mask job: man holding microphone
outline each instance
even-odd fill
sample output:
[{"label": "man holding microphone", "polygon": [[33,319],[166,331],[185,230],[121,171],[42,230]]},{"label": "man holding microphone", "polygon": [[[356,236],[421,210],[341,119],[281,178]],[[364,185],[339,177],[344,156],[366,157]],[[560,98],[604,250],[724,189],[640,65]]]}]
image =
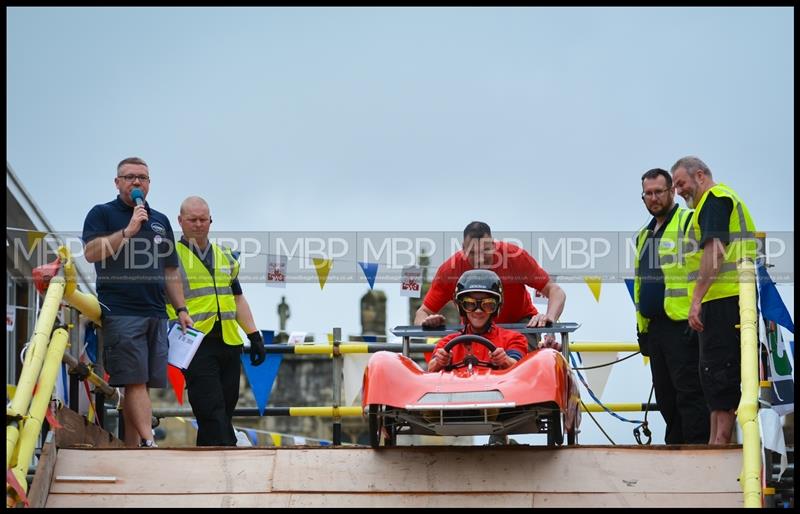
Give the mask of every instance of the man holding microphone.
[{"label": "man holding microphone", "polygon": [[152,409],[148,387],[166,388],[168,352],[166,298],[177,312],[180,324],[184,329],[194,323],[185,305],[172,229],[167,216],[151,208],[145,199],[149,191],[150,179],[148,165],[139,157],[129,157],[118,163],[115,184],[120,194],[109,203],[95,205],[86,216],[82,236],[86,261],[94,263],[97,274],[96,288],[101,308],[104,362],[110,385],[124,387],[122,406],[124,414],[124,440],[128,447],[155,447],[151,428]]}]

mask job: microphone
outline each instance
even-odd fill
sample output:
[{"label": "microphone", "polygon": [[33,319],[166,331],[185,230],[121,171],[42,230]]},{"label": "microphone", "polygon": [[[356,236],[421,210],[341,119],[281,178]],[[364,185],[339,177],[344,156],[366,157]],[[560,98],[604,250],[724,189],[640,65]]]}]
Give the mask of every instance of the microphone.
[{"label": "microphone", "polygon": [[135,203],[137,206],[144,205],[144,195],[141,189],[139,188],[134,188],[131,193],[131,198]]}]

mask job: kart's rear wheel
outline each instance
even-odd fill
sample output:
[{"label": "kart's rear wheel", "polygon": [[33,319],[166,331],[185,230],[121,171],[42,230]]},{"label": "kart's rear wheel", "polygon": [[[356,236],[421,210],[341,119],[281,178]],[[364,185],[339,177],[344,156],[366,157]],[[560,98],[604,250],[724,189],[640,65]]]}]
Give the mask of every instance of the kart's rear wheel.
[{"label": "kart's rear wheel", "polygon": [[555,411],[548,416],[547,421],[547,445],[552,446],[563,445],[562,416],[561,411]]},{"label": "kart's rear wheel", "polygon": [[378,448],[381,444],[381,440],[385,446],[394,446],[396,443],[396,432],[394,423],[387,425],[385,422],[385,417],[381,415],[381,411],[385,411],[385,407],[370,403],[368,411],[369,433],[371,447]]}]

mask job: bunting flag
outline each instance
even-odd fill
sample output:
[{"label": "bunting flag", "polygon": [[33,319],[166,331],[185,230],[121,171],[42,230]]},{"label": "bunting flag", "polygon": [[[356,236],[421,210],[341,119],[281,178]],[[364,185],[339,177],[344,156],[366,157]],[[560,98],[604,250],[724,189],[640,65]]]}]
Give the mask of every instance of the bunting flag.
[{"label": "bunting flag", "polygon": [[279,447],[281,446],[282,440],[282,435],[278,433],[270,433],[270,436],[272,440],[274,446]]},{"label": "bunting flag", "polygon": [[417,298],[421,298],[422,280],[422,270],[419,266],[413,265],[402,268],[401,275],[401,296]]},{"label": "bunting flag", "polygon": [[634,279],[624,279],[625,284],[629,293],[631,299],[635,306],[634,291]]},{"label": "bunting flag", "polygon": [[84,344],[84,351],[91,362],[96,364],[97,360],[97,335],[94,323],[90,321],[86,325],[85,329]]},{"label": "bunting flag", "polygon": [[307,443],[307,441],[305,437],[303,436],[296,436],[298,435],[294,436],[295,442],[295,444],[299,446],[306,445]]},{"label": "bunting flag", "polygon": [[762,315],[765,319],[770,320],[786,328],[794,334],[794,326],[790,315],[785,305],[778,292],[775,284],[767,272],[763,263],[759,263],[757,267],[759,296],[759,305]]},{"label": "bunting flag", "polygon": [[[265,361],[260,365],[256,367],[252,366],[249,353],[242,353],[240,356],[245,373],[254,395],[259,411],[262,416],[267,403],[282,360],[283,354],[268,354]],[[261,330],[265,344],[273,344],[274,331]]]},{"label": "bunting flag", "polygon": [[762,444],[763,447],[781,455],[780,462],[780,471],[778,479],[779,481],[781,476],[788,466],[788,458],[785,443],[783,427],[778,413],[773,410],[763,408],[758,410],[759,418],[759,426]]},{"label": "bunting flag", "polygon": [[258,436],[256,430],[252,429],[249,429],[245,428],[244,430],[250,440],[252,444],[252,445],[257,446],[258,442]]},{"label": "bunting flag", "polygon": [[343,375],[344,397],[344,405],[348,406],[356,403],[362,391],[363,378],[366,367],[371,354],[343,354]]},{"label": "bunting flag", "polygon": [[362,270],[369,283],[370,289],[373,289],[375,280],[377,273],[378,267],[378,263],[374,263],[364,262],[359,261],[358,263]]},{"label": "bunting flag", "polygon": [[48,233],[44,232],[34,231],[29,231],[27,234],[28,251],[32,251],[36,245]]},{"label": "bunting flag", "polygon": [[287,269],[287,264],[288,258],[284,255],[279,255],[269,254],[267,257],[266,280],[267,286],[284,288],[286,287]]},{"label": "bunting flag", "polygon": [[321,289],[323,289],[326,282],[333,263],[333,259],[312,258],[317,274]]},{"label": "bunting flag", "polygon": [[237,440],[236,445],[238,447],[253,447],[253,442],[245,431],[234,428]]},{"label": "bunting flag", "polygon": [[[586,369],[582,370],[590,387],[597,397],[600,398],[607,383],[613,364],[592,369]],[[615,352],[579,352],[582,368],[587,368],[604,364],[608,364],[618,360],[618,354]]]},{"label": "bunting flag", "polygon": [[184,400],[185,378],[182,371],[178,368],[168,363],[167,370],[167,377],[171,385],[177,400],[180,405],[183,405]]},{"label": "bunting flag", "polygon": [[304,344],[306,337],[306,332],[294,331],[296,332],[291,332],[287,342],[288,345],[299,345]]},{"label": "bunting flag", "polygon": [[54,394],[55,398],[61,401],[63,405],[69,405],[69,379],[68,368],[65,363],[61,363],[59,374],[55,383]]},{"label": "bunting flag", "polygon": [[780,416],[794,412],[794,395],[793,360],[789,354],[783,339],[782,330],[773,322],[766,320],[761,325],[762,340],[766,342],[766,346],[769,356],[767,360],[769,364],[769,380],[772,385],[771,395],[769,399],[772,409]]},{"label": "bunting flag", "polygon": [[[60,429],[64,427],[57,421],[55,411],[55,404],[51,402],[47,409],[46,414],[45,412],[45,417],[47,421],[50,425],[53,430]],[[91,418],[89,421],[92,422]]]},{"label": "bunting flag", "polygon": [[598,303],[599,301],[601,290],[602,281],[601,277],[597,277],[585,276],[584,280]]}]

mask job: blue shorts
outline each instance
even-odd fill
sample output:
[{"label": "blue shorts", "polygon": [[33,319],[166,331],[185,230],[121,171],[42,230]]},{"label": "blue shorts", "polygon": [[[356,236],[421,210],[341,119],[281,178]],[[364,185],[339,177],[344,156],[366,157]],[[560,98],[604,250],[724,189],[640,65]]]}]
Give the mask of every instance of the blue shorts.
[{"label": "blue shorts", "polygon": [[127,316],[105,316],[102,321],[104,365],[109,376],[109,384],[113,386],[121,386],[137,384],[145,384],[149,387],[164,388],[167,384],[168,343],[167,334],[167,319],[151,317]]}]

